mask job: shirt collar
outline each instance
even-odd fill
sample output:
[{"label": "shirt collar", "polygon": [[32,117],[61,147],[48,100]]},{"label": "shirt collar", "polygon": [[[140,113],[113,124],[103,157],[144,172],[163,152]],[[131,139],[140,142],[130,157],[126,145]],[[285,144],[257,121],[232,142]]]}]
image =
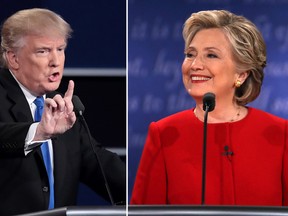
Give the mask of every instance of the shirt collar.
[{"label": "shirt collar", "polygon": [[[29,105],[33,104],[33,103],[36,98],[36,96],[35,96],[25,87],[20,83],[14,75],[12,71],[9,69],[10,72],[13,77],[16,81],[20,87],[25,96],[26,100],[28,101]],[[43,95],[43,96],[45,100],[46,95]]]}]

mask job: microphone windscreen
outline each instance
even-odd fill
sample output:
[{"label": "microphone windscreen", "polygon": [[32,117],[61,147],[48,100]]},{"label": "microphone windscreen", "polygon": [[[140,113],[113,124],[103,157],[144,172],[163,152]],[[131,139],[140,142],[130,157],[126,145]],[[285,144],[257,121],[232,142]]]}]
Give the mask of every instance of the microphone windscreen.
[{"label": "microphone windscreen", "polygon": [[79,97],[77,95],[73,95],[72,100],[72,102],[74,106],[74,111],[76,114],[80,114],[81,111],[81,114],[83,114],[85,110],[85,108]]},{"label": "microphone windscreen", "polygon": [[208,112],[213,111],[215,107],[215,94],[210,92],[206,93],[205,93],[203,97],[203,110],[206,111],[206,107],[208,107]]}]

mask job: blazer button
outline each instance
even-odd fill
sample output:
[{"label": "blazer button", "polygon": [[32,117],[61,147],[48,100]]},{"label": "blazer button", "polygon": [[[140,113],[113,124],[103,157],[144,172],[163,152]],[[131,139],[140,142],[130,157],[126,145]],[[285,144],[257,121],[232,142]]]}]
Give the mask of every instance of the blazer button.
[{"label": "blazer button", "polygon": [[45,186],[42,188],[43,192],[48,192],[48,188],[49,187]]}]

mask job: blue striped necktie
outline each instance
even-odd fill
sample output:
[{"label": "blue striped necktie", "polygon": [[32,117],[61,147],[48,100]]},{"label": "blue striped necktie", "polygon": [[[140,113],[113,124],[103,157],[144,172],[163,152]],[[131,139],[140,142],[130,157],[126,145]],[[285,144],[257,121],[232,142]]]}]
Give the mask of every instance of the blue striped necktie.
[{"label": "blue striped necktie", "polygon": [[[44,142],[41,146],[41,150],[43,158],[48,176],[49,180],[50,196],[49,201],[49,205],[48,209],[53,209],[54,207],[54,180],[52,166],[49,151],[48,142]],[[38,97],[34,100],[34,104],[36,105],[35,117],[34,117],[36,122],[38,122],[41,120],[42,112],[43,114],[44,102],[44,98],[42,97]]]}]

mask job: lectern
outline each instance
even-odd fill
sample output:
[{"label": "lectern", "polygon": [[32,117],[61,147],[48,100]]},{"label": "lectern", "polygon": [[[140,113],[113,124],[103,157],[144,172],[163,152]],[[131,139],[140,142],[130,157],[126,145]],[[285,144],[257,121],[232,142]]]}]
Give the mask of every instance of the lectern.
[{"label": "lectern", "polygon": [[128,206],[128,215],[131,216],[197,216],[255,216],[288,216],[288,207],[269,207],[247,206],[208,206],[204,205],[200,206],[167,206],[169,205],[163,206],[133,206]]},{"label": "lectern", "polygon": [[80,207],[73,206],[69,207],[65,207],[51,210],[37,212],[33,213],[17,215],[20,216],[126,216],[126,206],[102,206]]},{"label": "lectern", "polygon": [[143,205],[139,206],[135,205],[131,205],[126,208],[126,206],[108,206],[100,207],[102,206],[90,207],[65,207],[57,209],[26,214],[22,214],[21,216],[129,216],[194,216],[260,216],[288,216],[288,207],[250,206],[205,206],[207,205],[199,206],[168,205],[163,206],[157,205]]}]

